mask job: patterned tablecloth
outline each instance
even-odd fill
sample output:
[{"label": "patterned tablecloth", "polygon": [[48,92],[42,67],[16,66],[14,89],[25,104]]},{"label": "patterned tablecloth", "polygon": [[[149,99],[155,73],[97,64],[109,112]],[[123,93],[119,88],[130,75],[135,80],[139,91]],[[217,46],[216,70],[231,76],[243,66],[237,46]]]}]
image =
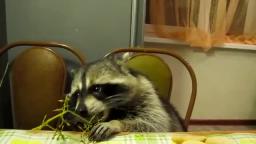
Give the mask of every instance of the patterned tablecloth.
[{"label": "patterned tablecloth", "polygon": [[[71,132],[64,132],[65,140],[61,139],[57,140],[58,139],[53,139],[54,133],[55,132],[47,131],[36,131],[14,130],[0,130],[0,143],[3,144],[56,144],[71,144],[82,143],[81,140],[81,133]],[[171,135],[171,133],[129,133],[131,134],[126,134],[118,135],[113,138],[109,141],[101,142],[101,144],[145,144],[143,143],[150,144],[172,144]],[[88,140],[85,137],[84,142],[84,143],[89,144]]]},{"label": "patterned tablecloth", "polygon": [[[172,141],[174,141],[178,144],[195,144],[193,140],[190,140],[192,135],[195,141],[200,139],[200,143],[198,140],[196,144],[256,144],[256,133],[254,132],[252,133],[241,133],[221,134],[209,133],[211,134],[202,136],[197,134],[179,133],[125,133],[118,135],[107,141],[101,142],[99,144],[176,144]],[[53,139],[54,133],[53,131],[42,131],[20,130],[0,130],[0,144],[78,144],[83,143],[88,144],[92,144],[85,137],[81,137],[81,133],[75,132],[64,132],[64,139]],[[83,142],[80,140],[84,140]]]}]

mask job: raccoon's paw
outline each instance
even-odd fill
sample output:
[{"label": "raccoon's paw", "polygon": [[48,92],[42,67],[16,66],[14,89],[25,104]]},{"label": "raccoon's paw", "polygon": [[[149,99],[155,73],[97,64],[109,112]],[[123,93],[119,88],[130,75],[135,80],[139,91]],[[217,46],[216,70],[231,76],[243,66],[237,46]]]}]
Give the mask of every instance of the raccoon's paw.
[{"label": "raccoon's paw", "polygon": [[105,140],[110,138],[115,134],[121,132],[121,123],[119,121],[115,120],[112,120],[114,121],[100,123],[93,127],[90,133],[89,138],[90,141],[100,141]]}]

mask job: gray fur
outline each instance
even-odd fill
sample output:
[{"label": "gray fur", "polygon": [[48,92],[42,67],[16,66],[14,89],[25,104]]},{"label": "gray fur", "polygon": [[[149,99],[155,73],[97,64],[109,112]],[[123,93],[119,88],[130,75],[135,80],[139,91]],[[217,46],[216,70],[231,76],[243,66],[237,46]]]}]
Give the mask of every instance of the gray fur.
[{"label": "gray fur", "polygon": [[[114,59],[104,58],[85,67],[80,69],[77,73],[72,84],[70,96],[72,96],[72,93],[78,89],[82,92],[77,99],[76,109],[78,113],[84,110],[90,116],[102,113],[103,121],[92,128],[89,139],[99,141],[109,138],[115,134],[121,132],[158,132],[181,131],[183,130],[182,126],[177,115],[172,108],[167,112],[157,94],[151,82],[144,76],[138,73],[131,72],[131,70],[126,67],[124,63],[115,62]],[[108,88],[113,88],[114,92],[110,92]],[[80,109],[82,105],[84,109]],[[107,95],[109,93],[114,95]]]}]

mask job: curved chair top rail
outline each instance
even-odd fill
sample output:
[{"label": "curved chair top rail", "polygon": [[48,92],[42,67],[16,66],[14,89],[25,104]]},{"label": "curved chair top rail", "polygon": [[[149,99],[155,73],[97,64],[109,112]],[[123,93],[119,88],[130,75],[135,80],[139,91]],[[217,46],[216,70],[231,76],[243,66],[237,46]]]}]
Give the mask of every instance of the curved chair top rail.
[{"label": "curved chair top rail", "polygon": [[81,65],[85,65],[85,57],[76,49],[72,47],[62,43],[49,41],[44,42],[38,41],[20,41],[12,43],[6,45],[0,49],[0,57],[7,51],[10,49],[21,46],[33,46],[46,47],[50,48],[49,47],[59,48],[63,48],[68,51],[75,55],[79,61]]},{"label": "curved chair top rail", "polygon": [[114,50],[106,55],[104,56],[107,57],[114,54],[125,52],[147,53],[151,53],[162,54],[170,56],[175,58],[185,66],[188,71],[191,78],[192,84],[192,88],[191,95],[187,111],[185,117],[184,123],[186,127],[188,127],[192,113],[194,107],[197,91],[197,82],[195,74],[193,69],[189,63],[184,59],[180,56],[172,52],[165,50],[154,48],[121,48],[123,49],[118,49]]}]

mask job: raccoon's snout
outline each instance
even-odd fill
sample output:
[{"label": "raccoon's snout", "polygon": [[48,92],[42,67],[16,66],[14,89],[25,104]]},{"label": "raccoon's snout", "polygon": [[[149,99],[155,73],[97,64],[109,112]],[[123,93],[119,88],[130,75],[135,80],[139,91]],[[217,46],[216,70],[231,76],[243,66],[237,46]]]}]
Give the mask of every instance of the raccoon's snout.
[{"label": "raccoon's snout", "polygon": [[89,116],[88,115],[88,111],[86,110],[79,110],[77,113],[83,117]]},{"label": "raccoon's snout", "polygon": [[88,115],[88,111],[84,104],[80,103],[79,103],[75,110],[76,112],[77,113],[83,117],[87,117]]}]

